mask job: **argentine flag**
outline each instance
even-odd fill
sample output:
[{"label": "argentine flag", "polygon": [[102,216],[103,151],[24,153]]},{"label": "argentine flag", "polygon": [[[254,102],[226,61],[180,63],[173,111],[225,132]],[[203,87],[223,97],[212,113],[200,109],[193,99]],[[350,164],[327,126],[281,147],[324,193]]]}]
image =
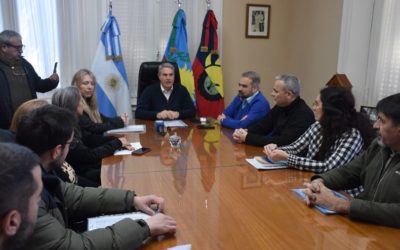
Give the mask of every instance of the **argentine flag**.
[{"label": "argentine flag", "polygon": [[91,69],[96,77],[97,82],[96,91],[99,109],[100,113],[109,117],[114,117],[126,113],[131,118],[130,96],[129,92],[127,76],[123,62],[119,38],[120,32],[117,21],[110,11],[107,19],[101,28],[102,34]]}]

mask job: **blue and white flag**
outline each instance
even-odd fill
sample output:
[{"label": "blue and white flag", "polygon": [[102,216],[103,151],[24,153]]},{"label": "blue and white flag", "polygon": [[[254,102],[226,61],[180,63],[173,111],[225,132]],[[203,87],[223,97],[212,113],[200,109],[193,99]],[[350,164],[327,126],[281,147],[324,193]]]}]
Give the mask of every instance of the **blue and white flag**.
[{"label": "blue and white flag", "polygon": [[92,66],[92,71],[96,77],[97,82],[96,87],[96,91],[99,109],[100,113],[109,117],[114,117],[126,113],[131,118],[130,94],[128,84],[127,76],[122,58],[122,54],[119,40],[120,32],[117,21],[110,11],[107,19],[101,28],[102,33],[101,37]]}]

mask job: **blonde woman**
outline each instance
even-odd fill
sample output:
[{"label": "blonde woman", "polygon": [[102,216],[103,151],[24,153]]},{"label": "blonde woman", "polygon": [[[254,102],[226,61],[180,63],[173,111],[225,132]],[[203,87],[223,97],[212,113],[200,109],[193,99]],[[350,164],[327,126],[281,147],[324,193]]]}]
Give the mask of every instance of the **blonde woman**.
[{"label": "blonde woman", "polygon": [[103,133],[108,130],[122,127],[129,124],[129,119],[126,113],[119,117],[110,118],[103,115],[99,112],[98,107],[96,92],[96,78],[92,72],[87,69],[81,69],[74,74],[71,85],[76,86],[79,90],[84,101],[83,104],[83,110],[84,110],[82,118],[79,119],[80,127],[93,133]]}]

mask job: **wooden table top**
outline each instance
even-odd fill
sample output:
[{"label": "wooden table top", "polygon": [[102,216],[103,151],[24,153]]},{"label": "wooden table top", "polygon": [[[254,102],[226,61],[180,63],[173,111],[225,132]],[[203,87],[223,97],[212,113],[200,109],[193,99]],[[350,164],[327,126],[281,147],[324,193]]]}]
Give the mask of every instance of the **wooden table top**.
[{"label": "wooden table top", "polygon": [[193,250],[200,249],[400,249],[400,242],[397,238],[400,234],[398,229],[359,222],[340,215],[323,215],[315,209],[307,207],[290,189],[302,187],[304,182],[308,181],[312,173],[290,169],[266,171],[257,171],[244,160],[262,153],[262,148],[233,143],[231,136],[233,130],[218,127],[211,130],[202,130],[188,122],[190,128],[180,128],[172,132],[182,137],[182,147],[178,150],[171,148],[166,137],[154,133],[153,122],[137,120],[136,124],[146,124],[147,128],[146,134],[129,134],[130,141],[140,141],[143,147],[150,147],[152,151],[141,156],[113,156],[103,160],[102,175],[102,186],[134,190],[138,195],[155,194],[166,198],[166,213],[177,220],[177,231],[175,235],[154,239],[140,249],[164,249],[178,245],[191,244]]}]

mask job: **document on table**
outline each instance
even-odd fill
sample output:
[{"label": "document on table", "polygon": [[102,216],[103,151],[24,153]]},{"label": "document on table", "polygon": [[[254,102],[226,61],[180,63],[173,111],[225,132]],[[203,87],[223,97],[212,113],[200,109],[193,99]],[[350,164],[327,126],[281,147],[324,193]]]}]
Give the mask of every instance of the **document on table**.
[{"label": "document on table", "polygon": [[270,161],[265,158],[267,157],[259,156],[255,156],[257,157],[245,159],[247,162],[257,169],[262,170],[268,170],[279,169],[288,168],[287,163],[287,161],[279,161],[274,163],[272,162],[267,162]]},{"label": "document on table", "polygon": [[181,128],[189,126],[181,120],[172,120],[170,121],[164,121],[164,125],[165,127],[176,128]]},{"label": "document on table", "polygon": [[133,151],[126,149],[116,150],[114,153],[114,155],[130,155],[133,153],[131,152],[138,149],[142,148],[142,144],[141,146],[140,142],[134,142],[129,144],[133,147]]},{"label": "document on table", "polygon": [[107,135],[112,134],[120,134],[135,133],[139,133],[146,132],[146,125],[129,125],[127,126],[122,128],[110,130],[109,129],[106,133]]},{"label": "document on table", "polygon": [[[328,209],[319,205],[315,205],[314,207],[319,211],[324,214],[330,215],[328,214],[336,214],[337,212]],[[292,191],[298,195],[298,196],[304,200],[306,196],[305,191],[305,189],[301,188],[297,188],[299,189],[292,189]],[[350,200],[347,197],[340,193],[335,191],[333,191],[335,195],[346,200]]]},{"label": "document on table", "polygon": [[191,244],[186,244],[184,245],[180,245],[173,247],[167,248],[167,250],[191,250]]},{"label": "document on table", "polygon": [[128,213],[112,215],[108,215],[88,218],[88,231],[95,230],[93,229],[105,228],[114,224],[126,218],[129,218],[133,220],[137,220],[142,219],[144,220],[150,217],[149,215],[142,212],[131,212],[133,213]]}]

